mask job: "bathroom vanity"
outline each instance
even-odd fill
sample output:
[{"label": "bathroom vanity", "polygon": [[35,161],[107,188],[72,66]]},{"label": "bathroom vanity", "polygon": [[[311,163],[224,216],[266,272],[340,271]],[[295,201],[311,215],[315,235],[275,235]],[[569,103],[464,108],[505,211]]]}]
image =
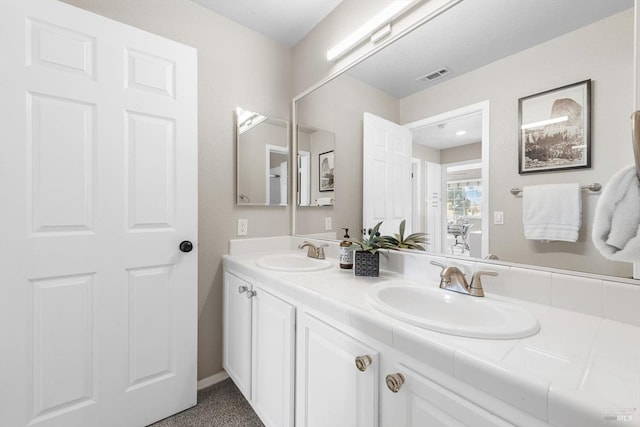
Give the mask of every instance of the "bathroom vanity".
[{"label": "bathroom vanity", "polygon": [[[640,292],[590,277],[572,277],[564,272],[530,270],[516,267],[494,266],[500,276],[483,278],[486,295],[483,300],[438,289],[440,268],[430,265],[431,260],[458,267],[469,274],[479,269],[488,270],[493,266],[452,258],[391,252],[378,279],[359,277],[338,268],[337,247],[327,247],[327,260],[316,267],[295,247],[303,240],[290,236],[277,238],[231,241],[229,254],[224,259],[224,367],[267,426],[508,426],[561,426],[640,425],[640,324],[625,323],[603,317],[618,297],[631,301],[640,297]],[[533,315],[540,327],[523,332],[520,338],[502,339],[468,338],[465,331],[435,332],[373,309],[373,292],[391,281],[414,285],[486,304],[502,304]],[[569,296],[578,283],[595,297],[581,296],[586,305],[572,307]],[[587,301],[594,301],[598,294],[602,315],[593,315]],[[616,316],[635,316],[619,303]],[[278,257],[289,261],[278,263]]]}]

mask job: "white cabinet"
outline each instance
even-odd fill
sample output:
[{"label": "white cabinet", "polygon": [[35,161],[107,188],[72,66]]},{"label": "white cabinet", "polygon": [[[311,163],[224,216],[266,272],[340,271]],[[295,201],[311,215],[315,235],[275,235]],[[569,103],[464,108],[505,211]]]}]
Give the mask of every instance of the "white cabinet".
[{"label": "white cabinet", "polygon": [[378,389],[379,367],[378,355],[376,351],[329,325],[306,313],[302,313],[298,319],[297,344],[296,409],[296,426],[302,427],[350,426],[357,427],[378,426]]},{"label": "white cabinet", "polygon": [[[383,383],[381,387],[381,427],[455,427],[462,426],[485,427],[504,427],[512,425],[472,403],[402,364],[397,363],[385,366],[387,372],[383,372]],[[397,392],[390,391],[392,387],[397,387]]]},{"label": "white cabinet", "polygon": [[223,303],[223,338],[224,342],[223,349],[223,367],[235,383],[247,400],[251,400],[251,302],[246,293],[252,287],[249,283],[231,274],[225,272],[224,276]]},{"label": "white cabinet", "polygon": [[284,427],[293,426],[294,378],[295,307],[272,294],[259,284],[253,284],[225,271],[224,280],[224,341],[223,364],[226,371],[249,401],[260,418],[267,427]]},{"label": "white cabinet", "polygon": [[253,303],[252,312],[252,380],[251,402],[254,409],[266,426],[283,427],[293,426],[294,384],[293,385],[295,360],[294,354],[295,330],[295,308],[267,291],[261,286],[257,284],[254,288],[255,295],[252,299]]}]

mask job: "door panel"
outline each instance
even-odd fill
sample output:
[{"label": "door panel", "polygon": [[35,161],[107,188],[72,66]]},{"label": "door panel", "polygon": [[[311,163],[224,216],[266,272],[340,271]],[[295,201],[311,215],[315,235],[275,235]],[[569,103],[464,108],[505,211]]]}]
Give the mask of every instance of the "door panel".
[{"label": "door panel", "polygon": [[[321,427],[335,425],[341,425],[359,427],[370,427],[377,426],[378,414],[378,353],[349,336],[304,312],[299,318],[297,328],[296,425],[302,427]],[[357,369],[355,363],[356,356],[370,356],[371,364],[363,373]]]},{"label": "door panel", "polygon": [[271,294],[258,284],[255,288],[256,293],[252,300],[252,345],[251,402],[254,408],[267,427],[288,427],[294,425],[293,415],[294,389],[293,379],[294,375],[295,308],[289,304]]},{"label": "door panel", "polygon": [[[1,91],[0,112],[4,120],[0,148],[0,200],[4,201],[0,222],[0,339],[5,349],[0,366],[0,426],[144,426],[195,404],[197,307],[196,269],[197,249],[186,255],[178,251],[179,242],[197,236],[196,77],[195,50],[57,1],[49,0],[25,0],[4,3],[0,8]],[[129,192],[129,117],[137,119],[135,191]]]},{"label": "door panel", "polygon": [[223,308],[223,367],[232,379],[247,400],[251,400],[251,341],[252,305],[251,300],[246,297],[247,290],[252,290],[252,286],[247,282],[225,271],[224,275]]},{"label": "door panel", "polygon": [[391,234],[396,233],[402,220],[406,220],[406,233],[412,233],[411,190],[411,173],[412,135],[409,129],[369,113],[364,113],[363,128],[363,227],[370,228],[379,222],[384,221],[379,231],[383,234]]}]

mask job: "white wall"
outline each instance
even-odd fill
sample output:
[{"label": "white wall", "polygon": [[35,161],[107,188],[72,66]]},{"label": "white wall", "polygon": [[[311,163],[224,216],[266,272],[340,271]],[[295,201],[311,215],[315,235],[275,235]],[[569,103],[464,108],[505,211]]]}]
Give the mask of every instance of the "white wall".
[{"label": "white wall", "polygon": [[235,166],[235,133],[234,110],[238,106],[274,117],[289,118],[291,93],[291,50],[269,39],[188,0],[64,0],[69,3],[113,19],[180,42],[198,49],[199,201],[199,266],[198,379],[206,378],[222,369],[222,271],[221,258],[227,251],[228,240],[235,237],[237,218],[249,219],[249,237],[284,235],[289,233],[289,208],[236,207],[234,198]]}]

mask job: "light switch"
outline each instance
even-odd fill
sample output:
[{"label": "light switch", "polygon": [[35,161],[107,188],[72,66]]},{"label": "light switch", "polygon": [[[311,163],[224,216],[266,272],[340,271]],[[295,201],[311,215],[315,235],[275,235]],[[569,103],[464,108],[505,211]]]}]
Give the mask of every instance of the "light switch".
[{"label": "light switch", "polygon": [[503,225],[504,223],[504,212],[502,211],[494,211],[494,224],[497,225]]},{"label": "light switch", "polygon": [[328,231],[332,230],[332,218],[330,217],[325,217],[325,230]]}]

